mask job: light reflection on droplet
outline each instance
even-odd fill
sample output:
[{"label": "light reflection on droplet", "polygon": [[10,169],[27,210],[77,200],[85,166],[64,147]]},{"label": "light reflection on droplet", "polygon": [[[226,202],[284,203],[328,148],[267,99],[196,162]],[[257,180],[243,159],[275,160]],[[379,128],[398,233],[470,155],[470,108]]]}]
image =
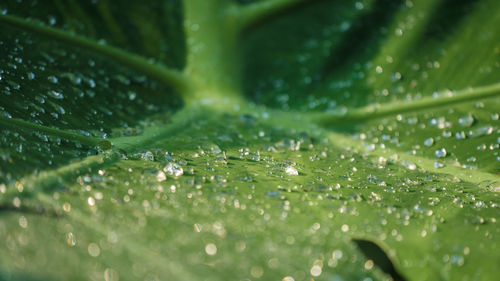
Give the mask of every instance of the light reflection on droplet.
[{"label": "light reflection on droplet", "polygon": [[162,182],[166,180],[166,176],[164,172],[162,171],[158,171],[157,176],[156,174],[156,178],[158,182]]},{"label": "light reflection on droplet", "polygon": [[106,268],[104,272],[104,280],[107,281],[119,281],[119,277],[118,272],[117,272],[111,268]]},{"label": "light reflection on droplet", "polygon": [[428,147],[432,146],[434,143],[434,139],[432,138],[428,138],[424,141],[424,145]]},{"label": "light reflection on droplet", "polygon": [[250,272],[251,274],[254,278],[258,278],[262,277],[262,276],[264,272],[263,268],[259,266],[255,266],[253,267],[252,267]]},{"label": "light reflection on droplet", "polygon": [[73,233],[72,232],[68,232],[66,235],[66,243],[70,246],[72,247],[76,245],[76,240]]},{"label": "light reflection on droplet", "polygon": [[163,169],[163,171],[167,173],[176,177],[182,176],[184,172],[182,167],[179,165],[175,163],[168,163]]},{"label": "light reflection on droplet", "polygon": [[437,161],[435,161],[433,165],[436,169],[442,168],[446,165],[444,163]]},{"label": "light reflection on droplet", "polygon": [[21,200],[17,197],[14,198],[12,203],[14,207],[19,208],[20,208],[21,204]]},{"label": "light reflection on droplet", "polygon": [[95,243],[90,243],[88,246],[88,252],[90,256],[95,257],[99,256],[101,251],[100,250],[99,246]]},{"label": "light reflection on droplet", "polygon": [[349,231],[349,226],[346,224],[342,225],[341,228],[342,232],[346,232]]},{"label": "light reflection on droplet", "polygon": [[366,261],[364,265],[364,267],[366,270],[370,270],[374,267],[374,263],[373,260],[370,259]]},{"label": "light reflection on droplet", "polygon": [[217,252],[217,248],[215,244],[211,243],[210,243],[205,246],[205,252],[209,255],[215,255]]},{"label": "light reflection on droplet", "polygon": [[475,121],[475,118],[473,116],[469,115],[461,117],[458,120],[459,125],[465,127],[471,127]]},{"label": "light reflection on droplet", "polygon": [[447,153],[447,152],[445,148],[441,148],[435,151],[435,156],[438,158],[442,158],[446,157]]},{"label": "light reflection on droplet", "polygon": [[320,276],[322,272],[322,268],[318,265],[314,265],[310,270],[310,274],[315,277]]},{"label": "light reflection on droplet", "polygon": [[23,228],[27,228],[28,226],[28,222],[25,216],[21,216],[18,221],[20,226]]},{"label": "light reflection on droplet", "polygon": [[197,233],[201,232],[201,228],[199,224],[194,224],[193,227],[195,232],[199,232]]},{"label": "light reflection on droplet", "polygon": [[289,175],[298,175],[298,171],[293,167],[289,166],[285,168],[285,172]]}]

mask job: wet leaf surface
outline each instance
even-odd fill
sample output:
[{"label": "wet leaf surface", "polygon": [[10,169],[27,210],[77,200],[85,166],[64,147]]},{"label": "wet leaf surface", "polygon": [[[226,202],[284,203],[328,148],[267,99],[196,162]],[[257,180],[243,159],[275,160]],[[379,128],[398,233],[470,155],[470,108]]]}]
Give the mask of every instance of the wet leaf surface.
[{"label": "wet leaf surface", "polygon": [[[500,260],[499,243],[499,97],[494,97],[456,105],[325,127],[314,123],[314,113],[344,114],[361,106],[386,104],[393,101],[416,101],[426,96],[453,95],[453,91],[499,83],[499,43],[495,35],[500,18],[490,13],[500,6],[496,1],[397,1],[382,9],[388,1],[363,1],[348,3],[324,0],[293,10],[244,32],[240,46],[244,72],[244,92],[249,103],[236,107],[193,107],[182,103],[180,95],[156,81],[116,63],[111,58],[0,23],[0,117],[18,119],[84,136],[104,138],[98,147],[28,129],[0,124],[0,280],[365,280],[494,280]],[[184,66],[185,48],[181,1],[155,1],[147,5],[100,1],[85,3],[70,0],[49,2],[25,1],[0,4],[0,13],[35,19],[144,56],[178,69]]]}]

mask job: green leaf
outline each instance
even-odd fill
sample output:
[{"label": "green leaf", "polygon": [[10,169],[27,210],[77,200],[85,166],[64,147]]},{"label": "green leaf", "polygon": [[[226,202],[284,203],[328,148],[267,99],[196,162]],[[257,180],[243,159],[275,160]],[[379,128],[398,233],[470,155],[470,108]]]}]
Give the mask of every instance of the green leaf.
[{"label": "green leaf", "polygon": [[498,30],[500,4],[492,0],[470,1],[403,1],[367,0],[358,2],[281,0],[243,1],[215,0],[151,1],[147,4],[95,1],[56,0],[52,1],[13,1],[0,5],[0,179],[0,280],[475,280],[494,280],[499,262],[499,146],[500,70]]}]

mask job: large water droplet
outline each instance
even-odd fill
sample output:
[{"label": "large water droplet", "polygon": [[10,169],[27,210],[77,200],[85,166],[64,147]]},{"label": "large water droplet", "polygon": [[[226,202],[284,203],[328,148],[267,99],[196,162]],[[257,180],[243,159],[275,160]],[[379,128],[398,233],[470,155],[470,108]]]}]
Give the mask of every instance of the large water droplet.
[{"label": "large water droplet", "polygon": [[178,164],[174,163],[168,163],[167,166],[164,167],[163,170],[165,172],[176,177],[182,176],[184,172],[182,168]]},{"label": "large water droplet", "polygon": [[473,116],[469,115],[461,117],[458,120],[459,125],[464,127],[468,127],[472,126],[475,120]]}]

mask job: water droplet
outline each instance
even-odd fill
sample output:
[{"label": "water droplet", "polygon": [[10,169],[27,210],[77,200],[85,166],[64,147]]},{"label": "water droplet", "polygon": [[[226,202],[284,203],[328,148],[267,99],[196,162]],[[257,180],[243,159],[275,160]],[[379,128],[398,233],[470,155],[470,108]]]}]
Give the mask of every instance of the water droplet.
[{"label": "water droplet", "polygon": [[298,171],[293,167],[289,166],[285,168],[285,172],[289,175],[298,175]]},{"label": "water droplet", "polygon": [[100,255],[100,250],[99,246],[95,243],[90,243],[88,246],[88,252],[92,257],[96,257]]},{"label": "water droplet", "polygon": [[311,275],[315,277],[320,276],[322,272],[322,268],[318,265],[315,265],[311,268],[310,273]]},{"label": "water droplet", "polygon": [[182,168],[178,164],[174,163],[168,163],[167,166],[164,167],[163,170],[165,172],[176,177],[182,176],[184,172]]},{"label": "water droplet", "polygon": [[62,93],[57,91],[51,90],[46,93],[51,97],[55,98],[56,99],[63,99],[64,97]]},{"label": "water droplet", "polygon": [[462,266],[464,263],[464,257],[460,255],[452,255],[450,260],[452,264],[459,266]]},{"label": "water droplet", "polygon": [[92,79],[88,79],[87,82],[88,84],[91,88],[95,88],[96,86],[96,82]]},{"label": "water droplet", "polygon": [[444,131],[443,130],[442,135],[444,138],[448,138],[452,136],[452,132],[448,131]]},{"label": "water droplet", "polygon": [[217,248],[215,244],[211,243],[210,243],[205,246],[205,252],[209,255],[215,255],[217,252]]},{"label": "water droplet", "polygon": [[457,132],[455,135],[455,136],[457,140],[461,140],[466,138],[466,135],[464,131],[459,131],[461,132]]},{"label": "water droplet", "polygon": [[166,180],[166,176],[164,172],[162,171],[160,171],[158,172],[156,177],[158,182],[162,182]]},{"label": "water droplet", "polygon": [[434,168],[438,169],[444,167],[445,165],[444,163],[437,161],[435,161],[433,165],[434,167]]},{"label": "water droplet", "polygon": [[21,226],[23,228],[27,228],[28,226],[28,221],[25,216],[21,216],[18,221],[20,227]]},{"label": "water droplet", "polygon": [[147,151],[143,153],[141,153],[141,158],[147,161],[154,161],[154,156],[152,152],[151,151]]},{"label": "water droplet", "polygon": [[46,79],[49,79],[47,80],[55,84],[58,83],[58,78],[55,76],[50,76]]},{"label": "water droplet", "polygon": [[137,95],[136,92],[130,91],[129,90],[128,95],[129,100],[133,101],[133,99],[134,101]]},{"label": "water droplet", "polygon": [[404,160],[402,163],[402,165],[409,169],[410,170],[415,170],[417,168],[415,164],[411,162]]},{"label": "water droplet", "polygon": [[13,206],[17,208],[20,208],[21,206],[21,200],[17,197],[15,197],[12,202]]},{"label": "water droplet", "polygon": [[489,135],[493,133],[494,129],[492,126],[484,126],[473,129],[469,132],[469,136],[473,138],[480,137],[480,136]]},{"label": "water droplet", "polygon": [[220,154],[223,152],[217,144],[207,144],[209,145],[205,145],[204,148],[206,150],[211,154],[214,155]]},{"label": "water droplet", "polygon": [[194,231],[198,233],[201,232],[201,226],[198,224],[194,224],[193,227]]},{"label": "water droplet", "polygon": [[55,17],[53,16],[49,16],[49,24],[51,25],[55,25],[57,21]]},{"label": "water droplet", "polygon": [[69,246],[75,246],[76,244],[76,240],[72,232],[70,232],[66,234],[66,241]]},{"label": "water droplet", "polygon": [[250,272],[253,277],[255,278],[259,278],[263,275],[264,271],[262,267],[258,266],[253,266],[255,267],[252,267]]},{"label": "water droplet", "polygon": [[434,143],[434,139],[432,138],[428,138],[424,141],[424,145],[428,147],[432,146]]},{"label": "water droplet", "polygon": [[260,154],[257,150],[257,153],[253,155],[252,156],[252,160],[255,161],[260,161],[261,159]]},{"label": "water droplet", "polygon": [[471,127],[473,124],[475,120],[475,119],[472,115],[469,115],[461,117],[458,120],[459,125],[465,127]]},{"label": "water droplet", "polygon": [[435,156],[438,158],[442,158],[446,157],[447,153],[446,149],[444,148],[442,148],[435,151]]},{"label": "water droplet", "polygon": [[364,267],[366,270],[370,270],[374,267],[374,263],[373,260],[370,259],[366,261],[364,265]]},{"label": "water droplet", "polygon": [[114,270],[111,268],[106,268],[104,272],[104,280],[107,281],[119,281],[119,276],[118,272]]}]

